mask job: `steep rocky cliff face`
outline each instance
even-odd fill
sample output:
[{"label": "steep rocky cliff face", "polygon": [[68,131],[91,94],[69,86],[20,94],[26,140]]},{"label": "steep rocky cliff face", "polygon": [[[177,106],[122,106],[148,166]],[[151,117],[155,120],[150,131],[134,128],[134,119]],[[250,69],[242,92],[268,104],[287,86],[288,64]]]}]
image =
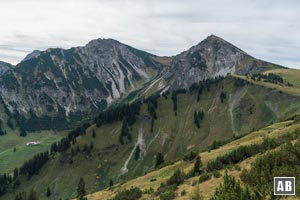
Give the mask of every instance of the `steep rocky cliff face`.
[{"label": "steep rocky cliff face", "polygon": [[171,89],[180,88],[188,88],[191,84],[201,80],[218,76],[224,76],[229,73],[234,74],[239,74],[256,73],[271,67],[279,67],[269,63],[258,60],[254,58],[235,46],[216,36],[211,35],[197,45],[192,47],[186,51],[181,53],[173,58],[169,67],[164,72],[164,84],[169,86]]},{"label": "steep rocky cliff face", "polygon": [[9,120],[15,119],[16,124],[20,126],[26,126],[26,129],[31,130],[65,127],[67,123],[76,122],[92,117],[104,109],[114,101],[125,97],[131,92],[130,99],[147,96],[153,92],[171,90],[181,88],[187,88],[192,84],[201,80],[231,73],[242,74],[259,72],[270,68],[279,67],[269,63],[255,59],[243,51],[217,36],[211,35],[197,45],[173,57],[160,57],[138,50],[112,39],[99,39],[89,42],[86,46],[67,49],[49,49],[45,51],[34,51],[23,59],[21,63],[9,70],[9,65],[0,63],[0,83],[0,100]]},{"label": "steep rocky cliff face", "polygon": [[0,61],[0,77],[2,75],[7,71],[13,67],[11,64],[4,62]]},{"label": "steep rocky cliff face", "polygon": [[83,47],[72,48],[67,50],[59,49],[50,49],[30,55],[15,67],[0,78],[0,95],[6,111],[13,114],[17,113],[18,118],[25,120],[30,119],[26,122],[28,130],[36,126],[36,120],[39,119],[47,129],[50,126],[63,126],[66,121],[74,121],[86,118],[102,110],[114,100],[129,92],[134,90],[144,83],[148,81],[160,71],[161,65],[153,59],[151,54],[140,51],[111,39],[104,40],[99,39],[92,41]]}]

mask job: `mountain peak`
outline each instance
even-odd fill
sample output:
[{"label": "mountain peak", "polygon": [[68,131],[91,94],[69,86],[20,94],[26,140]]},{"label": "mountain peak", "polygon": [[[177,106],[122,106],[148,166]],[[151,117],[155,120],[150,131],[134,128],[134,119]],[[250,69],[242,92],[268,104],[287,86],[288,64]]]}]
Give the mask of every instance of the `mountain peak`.
[{"label": "mountain peak", "polygon": [[216,40],[223,41],[225,40],[213,34],[209,35],[205,40]]},{"label": "mountain peak", "polygon": [[264,70],[260,62],[243,51],[225,40],[215,35],[211,35],[196,45],[174,57],[170,66],[168,76],[166,77],[172,77],[173,81],[170,87],[173,88],[188,88],[192,83],[209,78],[212,78],[218,76],[225,76],[228,74],[238,74],[255,73]]},{"label": "mountain peak", "polygon": [[[218,51],[222,50],[227,52],[227,54],[229,50],[232,53],[241,53],[241,54],[249,56],[247,53],[222,38],[212,34],[202,41],[197,45],[196,46],[196,47],[201,48],[208,49],[212,49]],[[228,55],[230,55],[229,53]]]},{"label": "mountain peak", "polygon": [[38,57],[40,55],[41,51],[39,50],[35,50],[30,53],[26,55],[26,56],[21,62],[34,58]]},{"label": "mountain peak", "polygon": [[10,64],[5,62],[0,61],[0,76],[13,67],[14,66]]},{"label": "mountain peak", "polygon": [[117,44],[118,45],[122,44],[118,41],[110,38],[107,39],[103,38],[103,39],[101,38],[97,38],[99,39],[92,40],[85,46],[89,47],[94,46],[99,46],[103,45],[104,46]]}]

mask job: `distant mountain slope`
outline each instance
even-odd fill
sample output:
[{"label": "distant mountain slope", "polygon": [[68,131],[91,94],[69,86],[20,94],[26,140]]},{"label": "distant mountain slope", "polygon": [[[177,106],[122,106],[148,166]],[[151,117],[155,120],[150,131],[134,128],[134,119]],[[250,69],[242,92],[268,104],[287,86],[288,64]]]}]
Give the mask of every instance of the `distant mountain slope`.
[{"label": "distant mountain slope", "polygon": [[4,62],[0,61],[0,77],[2,75],[7,71],[13,67],[11,64]]},{"label": "distant mountain slope", "polygon": [[211,35],[194,47],[173,57],[159,57],[136,49],[112,39],[99,39],[89,42],[86,46],[67,49],[49,49],[45,51],[34,51],[15,67],[0,77],[0,100],[3,106],[2,112],[7,114],[2,121],[15,121],[16,125],[28,130],[37,130],[53,128],[66,128],[66,125],[90,118],[117,100],[124,100],[124,96],[129,102],[139,98],[143,98],[159,91],[175,90],[181,88],[189,88],[192,84],[204,79],[211,78],[229,73],[243,75],[249,73],[254,73],[281,68],[279,66],[255,59],[235,46],[216,36]]},{"label": "distant mountain slope", "polygon": [[[77,121],[93,115],[102,110],[114,100],[120,98],[125,94],[139,87],[144,83],[148,81],[159,72],[161,65],[153,59],[151,54],[138,50],[111,39],[100,39],[89,42],[86,46],[73,48],[67,50],[61,49],[51,49],[28,56],[12,70],[0,78],[0,94],[2,101],[9,112],[13,114],[16,113],[32,121],[25,122],[28,129],[36,129],[56,127],[62,127],[69,121]],[[50,120],[58,116],[60,122],[53,122],[48,125],[44,123],[41,127],[36,127],[36,122],[52,121]]]},{"label": "distant mountain slope", "polygon": [[27,55],[26,56],[21,62],[23,62],[30,59],[35,58],[39,56],[41,52],[40,50],[35,50],[33,51]]},{"label": "distant mountain slope", "polygon": [[214,35],[211,35],[198,44],[183,52],[173,57],[170,66],[164,71],[163,80],[164,84],[172,89],[181,88],[188,88],[192,84],[201,80],[218,76],[224,76],[228,74],[235,74],[244,75],[248,73],[256,73],[275,68],[281,68],[280,66],[256,59],[246,53],[228,42]]},{"label": "distant mountain slope", "polygon": [[[141,199],[148,199],[159,200],[160,196],[158,190],[161,184],[166,182],[173,175],[176,170],[181,170],[187,174],[193,169],[195,161],[189,161],[181,159],[173,163],[148,173],[137,178],[120,184],[117,184],[111,187],[101,191],[87,195],[87,200],[96,200],[100,199],[106,200],[112,198],[121,191],[133,187],[139,187],[143,192]],[[246,136],[237,139],[214,150],[201,152],[200,154],[204,170],[207,165],[207,163],[214,160],[219,156],[225,155],[233,151],[242,146],[258,144],[261,144],[265,138],[272,138],[276,140],[281,137],[295,132],[300,129],[300,125],[298,121],[294,121],[290,121],[280,122],[253,132]],[[223,181],[223,177],[225,174],[225,170],[221,169],[219,175],[215,176],[216,172],[210,173],[210,177],[196,185],[199,180],[199,176],[188,178],[181,184],[175,188],[175,200],[190,200],[191,196],[195,194],[195,191],[199,191],[204,200],[210,200],[216,189]],[[244,159],[236,164],[229,167],[228,173],[238,179],[243,171],[243,169],[250,169],[252,164],[263,155],[269,155],[263,152],[262,153]],[[296,197],[292,196],[290,197],[285,197],[285,199],[299,199],[299,196]],[[273,185],[273,179],[268,184],[271,188]],[[275,151],[281,150],[284,143],[281,147],[277,147]],[[289,169],[293,170],[293,165],[291,165]],[[285,171],[286,175],[291,171]],[[243,181],[241,185],[246,185]],[[204,176],[205,172],[201,175]],[[266,165],[266,171],[268,168]],[[281,171],[276,173],[282,173]],[[152,193],[150,188],[152,188]]]},{"label": "distant mountain slope", "polygon": [[[151,171],[154,167],[156,153],[162,153],[166,162],[172,162],[181,158],[190,151],[198,152],[206,149],[215,142],[222,142],[246,134],[270,124],[293,117],[300,109],[299,97],[254,83],[234,77],[230,76],[216,82],[205,83],[202,91],[197,87],[193,86],[190,91],[165,94],[159,97],[153,97],[149,100],[141,103],[140,112],[135,121],[128,129],[131,139],[123,144],[120,143],[120,135],[125,128],[122,124],[122,119],[117,118],[121,113],[116,114],[115,119],[108,123],[99,123],[99,127],[94,124],[84,130],[67,151],[60,153],[56,153],[42,169],[38,175],[32,177],[29,181],[21,179],[22,183],[18,191],[28,191],[33,187],[40,195],[40,199],[46,199],[45,193],[48,186],[54,191],[53,198],[66,198],[75,197],[79,177],[85,177],[87,192],[95,191],[107,187],[111,179],[116,183],[131,179]],[[11,192],[2,198],[15,197]],[[108,114],[106,118],[110,119],[115,117]],[[136,153],[138,145],[141,152]],[[198,116],[203,111],[203,118]],[[93,142],[93,149],[89,148]],[[196,121],[200,124],[198,129]],[[152,107],[154,105],[155,115]]]}]

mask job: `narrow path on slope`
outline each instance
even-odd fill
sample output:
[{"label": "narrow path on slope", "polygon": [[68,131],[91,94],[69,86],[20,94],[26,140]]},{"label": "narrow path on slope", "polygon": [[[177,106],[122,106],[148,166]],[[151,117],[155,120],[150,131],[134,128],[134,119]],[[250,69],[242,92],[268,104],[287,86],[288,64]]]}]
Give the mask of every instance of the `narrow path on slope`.
[{"label": "narrow path on slope", "polygon": [[232,128],[232,130],[235,136],[238,136],[239,134],[237,130],[236,129],[234,121],[233,110],[236,104],[246,93],[248,89],[248,87],[245,88],[247,89],[238,89],[234,94],[230,94],[229,99],[229,108],[228,108],[230,116],[230,120]]},{"label": "narrow path on slope", "polygon": [[121,171],[121,175],[122,175],[128,172],[128,166],[129,162],[134,154],[138,144],[141,151],[140,153],[143,154],[145,151],[146,146],[143,138],[144,128],[144,124],[146,120],[146,117],[141,117],[139,121],[139,124],[138,137],[133,149],[132,150],[120,171]]}]

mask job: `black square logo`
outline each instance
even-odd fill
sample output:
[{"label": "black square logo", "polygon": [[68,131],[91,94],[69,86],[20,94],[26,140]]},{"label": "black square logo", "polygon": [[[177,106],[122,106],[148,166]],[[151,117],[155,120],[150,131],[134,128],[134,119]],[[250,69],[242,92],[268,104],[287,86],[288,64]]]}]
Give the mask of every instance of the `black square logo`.
[{"label": "black square logo", "polygon": [[274,177],[274,195],[295,195],[295,177]]}]

